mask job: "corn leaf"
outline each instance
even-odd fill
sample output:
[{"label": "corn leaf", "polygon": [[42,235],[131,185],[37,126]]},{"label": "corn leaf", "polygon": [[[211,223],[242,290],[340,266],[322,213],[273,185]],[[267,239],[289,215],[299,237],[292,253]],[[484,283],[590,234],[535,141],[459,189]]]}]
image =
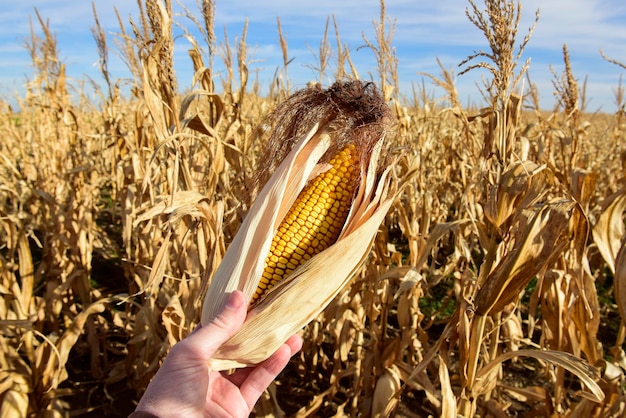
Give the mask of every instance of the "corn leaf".
[{"label": "corn leaf", "polygon": [[622,323],[626,324],[626,245],[623,245],[617,254],[614,280],[614,296],[622,319]]},{"label": "corn leaf", "polygon": [[503,258],[489,275],[484,284],[479,291],[475,299],[476,313],[480,315],[486,315],[500,310],[509,303],[513,302],[529,281],[545,267],[550,265],[556,257],[560,255],[568,243],[570,232],[569,221],[576,206],[573,201],[547,203],[534,215],[530,221],[518,234],[515,246],[507,252]]},{"label": "corn leaf", "polygon": [[625,229],[622,215],[626,207],[626,191],[623,190],[607,198],[606,207],[598,219],[592,230],[593,237],[599,251],[613,273],[615,273],[615,258],[622,244],[622,240],[625,234]]},{"label": "corn leaf", "polygon": [[[596,402],[602,402],[604,399],[604,393],[598,383],[600,376],[599,371],[594,367],[590,365],[582,359],[566,352],[547,350],[519,350],[514,352],[507,352],[499,356],[485,366],[481,368],[477,375],[477,379],[485,378],[492,370],[504,361],[517,357],[531,357],[541,361],[552,363],[554,365],[562,367],[578,377],[585,386],[591,392],[583,392],[580,394]],[[480,395],[477,392],[476,396]]]}]

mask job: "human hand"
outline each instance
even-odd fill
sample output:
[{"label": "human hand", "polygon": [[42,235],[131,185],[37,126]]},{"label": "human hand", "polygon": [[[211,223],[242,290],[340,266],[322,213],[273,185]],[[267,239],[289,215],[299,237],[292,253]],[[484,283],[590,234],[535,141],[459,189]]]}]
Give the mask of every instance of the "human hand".
[{"label": "human hand", "polygon": [[248,417],[263,392],[284,368],[290,359],[302,347],[302,338],[295,334],[269,358],[256,366],[237,370],[233,373],[211,371],[208,366],[209,361],[218,348],[240,328],[246,318],[246,301],[242,292],[236,290],[227,300],[222,312],[206,326],[197,328],[187,337],[172,347],[163,364],[154,377],[131,417],[154,416],[162,418],[177,417]]}]

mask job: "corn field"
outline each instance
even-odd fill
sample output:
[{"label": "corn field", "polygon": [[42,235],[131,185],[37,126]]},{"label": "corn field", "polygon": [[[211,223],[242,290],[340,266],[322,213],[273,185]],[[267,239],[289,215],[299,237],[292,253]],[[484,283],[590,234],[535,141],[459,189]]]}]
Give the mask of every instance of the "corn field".
[{"label": "corn field", "polygon": [[[626,102],[621,84],[615,88],[616,114],[587,113],[585,90],[572,72],[567,44],[563,48],[563,74],[554,74],[555,104],[553,110],[540,109],[537,91],[521,56],[533,33],[517,34],[521,7],[519,2],[486,0],[483,8],[469,0],[466,17],[485,35],[485,50],[467,56],[460,73],[481,69],[489,74],[480,92],[485,100],[485,108],[462,107],[450,70],[425,75],[446,97],[439,101],[423,86],[400,92],[392,28],[382,0],[373,40],[364,39],[377,61],[376,84],[393,116],[380,157],[398,191],[364,261],[329,305],[300,331],[305,345],[255,407],[255,416],[564,417],[622,417],[626,412],[626,282]],[[170,348],[200,324],[204,294],[265,179],[280,162],[267,157],[268,133],[278,121],[267,117],[294,93],[288,75],[289,51],[278,20],[277,33],[285,61],[264,93],[250,75],[246,27],[235,44],[217,45],[214,30],[215,1],[204,0],[179,23],[194,27],[200,37],[188,34],[194,89],[181,94],[173,62],[175,18],[170,0],[138,0],[139,21],[121,22],[115,48],[101,27],[94,6],[93,29],[104,83],[92,98],[67,78],[53,31],[40,15],[27,47],[35,70],[16,106],[0,98],[0,417],[124,416],[131,412]],[[336,49],[325,32],[320,48],[319,79],[362,80],[336,29]],[[107,66],[112,50],[121,55],[131,75],[128,95],[123,81],[112,79]],[[214,60],[222,60],[228,71],[216,76]],[[620,57],[604,59],[626,70]],[[327,88],[312,82],[311,90]]]}]

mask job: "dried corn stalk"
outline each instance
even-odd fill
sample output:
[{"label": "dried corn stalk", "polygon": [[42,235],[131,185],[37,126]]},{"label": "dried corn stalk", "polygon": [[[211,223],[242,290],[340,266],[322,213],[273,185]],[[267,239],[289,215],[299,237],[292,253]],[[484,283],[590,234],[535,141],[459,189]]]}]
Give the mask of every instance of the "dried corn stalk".
[{"label": "dried corn stalk", "polygon": [[467,366],[465,370],[465,385],[458,411],[465,416],[472,416],[476,411],[475,401],[479,393],[485,393],[492,388],[483,389],[495,381],[495,375],[490,375],[483,371],[483,380],[479,382],[476,372],[485,333],[486,318],[500,313],[510,304],[515,303],[520,293],[531,279],[553,264],[566,248],[570,241],[575,227],[573,219],[580,208],[574,201],[562,200],[545,203],[535,212],[531,212],[527,222],[524,212],[520,212],[518,221],[519,225],[512,237],[513,245],[503,256],[489,274],[484,284],[478,291],[474,300],[475,311],[476,315],[471,319],[470,326],[469,339],[462,349],[462,356],[467,355]]},{"label": "dried corn stalk", "polygon": [[[377,160],[387,124],[390,120],[390,112],[372,83],[355,82],[336,83],[327,92],[315,87],[298,93],[285,101],[274,113],[276,123],[268,147],[269,151],[263,161],[267,162],[270,170],[278,166],[261,191],[229,248],[211,283],[203,304],[202,323],[206,324],[219,313],[228,294],[237,289],[242,290],[249,300],[253,298],[265,269],[268,255],[275,235],[300,193],[310,181],[331,168],[328,162],[341,150],[353,145],[358,149],[357,184],[347,216],[336,242],[304,262],[285,277],[257,302],[251,305],[247,319],[243,326],[216,354],[211,364],[212,369],[220,370],[257,363],[267,358],[289,337],[318,315],[347,283],[368,254],[373,239],[393,200],[389,167],[378,176]],[[264,169],[258,175],[263,177]]]}]

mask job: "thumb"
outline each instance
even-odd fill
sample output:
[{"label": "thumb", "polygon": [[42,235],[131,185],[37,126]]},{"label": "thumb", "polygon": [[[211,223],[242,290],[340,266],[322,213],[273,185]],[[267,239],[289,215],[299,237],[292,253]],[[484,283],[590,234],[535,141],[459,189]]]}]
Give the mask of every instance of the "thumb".
[{"label": "thumb", "polygon": [[187,337],[186,341],[190,348],[199,354],[203,360],[208,361],[221,345],[229,339],[242,325],[246,317],[247,312],[244,294],[238,290],[234,290],[227,299],[224,306],[219,314],[207,324],[197,329]]}]

